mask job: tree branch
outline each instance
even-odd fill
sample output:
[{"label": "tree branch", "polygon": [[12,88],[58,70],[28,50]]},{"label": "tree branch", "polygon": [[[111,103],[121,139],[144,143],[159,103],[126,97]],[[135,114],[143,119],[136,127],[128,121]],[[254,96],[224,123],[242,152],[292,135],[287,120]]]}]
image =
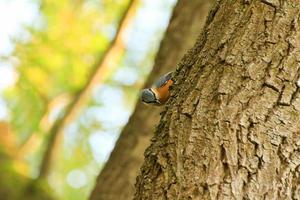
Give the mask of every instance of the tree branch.
[{"label": "tree branch", "polygon": [[73,120],[80,110],[83,104],[89,99],[92,88],[96,85],[103,82],[114,68],[111,62],[114,62],[115,58],[120,56],[124,50],[124,36],[127,28],[135,12],[138,0],[131,0],[120,21],[120,24],[116,33],[115,37],[106,51],[95,64],[94,69],[91,73],[87,83],[75,96],[73,100],[67,107],[65,111],[57,120],[53,125],[49,132],[49,136],[42,162],[41,161],[40,173],[38,179],[45,177],[48,173],[51,162],[53,151],[58,140],[58,138],[63,129],[65,125],[69,123]]}]

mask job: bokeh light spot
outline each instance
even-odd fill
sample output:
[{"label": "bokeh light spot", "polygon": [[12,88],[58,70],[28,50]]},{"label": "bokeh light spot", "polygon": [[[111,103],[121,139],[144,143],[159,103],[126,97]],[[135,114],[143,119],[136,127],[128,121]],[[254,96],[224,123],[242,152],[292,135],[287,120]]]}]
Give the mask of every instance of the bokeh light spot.
[{"label": "bokeh light spot", "polygon": [[67,181],[70,186],[74,188],[79,188],[84,187],[87,183],[87,177],[85,173],[81,170],[77,169],[70,171],[67,176]]}]

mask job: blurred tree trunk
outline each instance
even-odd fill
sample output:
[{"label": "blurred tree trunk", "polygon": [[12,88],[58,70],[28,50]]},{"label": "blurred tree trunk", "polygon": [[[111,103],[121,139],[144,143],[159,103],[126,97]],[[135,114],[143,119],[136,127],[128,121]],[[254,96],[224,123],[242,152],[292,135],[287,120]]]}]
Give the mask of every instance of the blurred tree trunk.
[{"label": "blurred tree trunk", "polygon": [[163,115],[151,145],[146,151],[141,175],[137,178],[135,199],[178,199],[182,200],[189,199],[300,199],[300,63],[300,0],[277,1],[273,0],[222,0],[217,2],[208,18],[204,31],[192,50],[182,60],[175,76],[176,82],[171,100],[166,111]]},{"label": "blurred tree trunk", "polygon": [[[132,199],[134,194],[134,183],[139,170],[143,161],[143,154],[147,146],[149,146],[155,127],[159,120],[162,109],[158,107],[150,107],[138,102],[135,110],[128,123],[125,127],[108,161],[98,178],[94,189],[90,197],[91,200],[121,200]],[[176,66],[186,51],[192,47],[204,24],[207,15],[211,5],[211,0],[188,1],[180,0],[174,10],[170,23],[163,40],[156,58],[154,68],[147,81],[145,87],[150,86],[154,80],[163,74],[170,71],[175,70]]]}]

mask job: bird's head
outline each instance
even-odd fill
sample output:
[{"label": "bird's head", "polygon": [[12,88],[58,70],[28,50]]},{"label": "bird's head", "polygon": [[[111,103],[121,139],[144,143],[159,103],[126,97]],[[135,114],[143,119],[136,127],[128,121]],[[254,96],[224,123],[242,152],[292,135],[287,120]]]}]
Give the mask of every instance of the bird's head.
[{"label": "bird's head", "polygon": [[156,94],[155,93],[152,89],[146,88],[148,89],[143,89],[141,93],[141,98],[142,102],[147,103],[145,104],[160,105],[160,103],[158,99]]}]

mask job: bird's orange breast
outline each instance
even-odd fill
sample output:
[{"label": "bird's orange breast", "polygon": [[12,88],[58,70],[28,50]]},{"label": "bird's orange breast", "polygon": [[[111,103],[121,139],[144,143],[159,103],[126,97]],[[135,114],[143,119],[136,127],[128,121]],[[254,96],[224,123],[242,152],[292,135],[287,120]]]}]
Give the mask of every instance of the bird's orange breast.
[{"label": "bird's orange breast", "polygon": [[170,78],[170,80],[168,80],[166,84],[159,88],[155,88],[155,92],[159,101],[163,104],[169,99],[170,95],[169,87],[173,84],[173,82]]}]

